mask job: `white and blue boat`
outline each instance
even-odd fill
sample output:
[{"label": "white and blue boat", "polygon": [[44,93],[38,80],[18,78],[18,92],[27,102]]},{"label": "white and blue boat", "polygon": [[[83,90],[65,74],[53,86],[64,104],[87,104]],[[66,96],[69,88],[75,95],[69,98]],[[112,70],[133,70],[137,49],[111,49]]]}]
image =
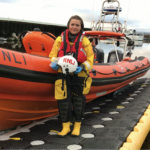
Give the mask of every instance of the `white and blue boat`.
[{"label": "white and blue boat", "polygon": [[[118,11],[118,7],[116,6],[107,6],[103,8],[103,11],[108,12],[117,12]],[[121,6],[119,9],[119,12],[123,11],[122,10]]]}]

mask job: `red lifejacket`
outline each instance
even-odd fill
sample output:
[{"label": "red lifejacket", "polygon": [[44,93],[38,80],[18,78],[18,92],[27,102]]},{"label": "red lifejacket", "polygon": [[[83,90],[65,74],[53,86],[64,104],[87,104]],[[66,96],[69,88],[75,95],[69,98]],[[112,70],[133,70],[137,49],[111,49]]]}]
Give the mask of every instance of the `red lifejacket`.
[{"label": "red lifejacket", "polygon": [[58,57],[60,57],[64,56],[69,53],[72,53],[70,54],[74,53],[74,56],[76,60],[80,63],[82,63],[86,61],[87,59],[86,52],[83,48],[82,46],[82,42],[84,34],[85,33],[80,32],[77,36],[72,46],[70,45],[68,36],[69,30],[69,29],[65,30],[61,35],[61,40],[62,40],[60,48],[58,52]]}]

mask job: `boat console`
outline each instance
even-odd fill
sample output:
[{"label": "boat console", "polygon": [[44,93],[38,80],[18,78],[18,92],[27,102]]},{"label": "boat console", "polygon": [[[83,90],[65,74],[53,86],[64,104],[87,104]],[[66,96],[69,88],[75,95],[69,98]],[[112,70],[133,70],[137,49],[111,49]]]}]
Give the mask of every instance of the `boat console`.
[{"label": "boat console", "polygon": [[[108,57],[107,63],[112,63],[117,62],[117,60],[116,51],[114,50],[113,50],[109,52]],[[123,59],[123,52],[121,50],[117,50],[117,52],[119,60],[120,61],[124,60]]]},{"label": "boat console", "polygon": [[104,51],[101,49],[96,48],[96,61],[99,63],[104,63]]}]

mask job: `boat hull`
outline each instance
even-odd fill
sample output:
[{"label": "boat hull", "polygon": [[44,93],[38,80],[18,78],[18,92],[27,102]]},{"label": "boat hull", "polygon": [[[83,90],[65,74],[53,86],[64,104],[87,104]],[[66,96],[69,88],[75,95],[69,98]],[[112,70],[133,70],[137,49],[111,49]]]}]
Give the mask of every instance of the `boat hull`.
[{"label": "boat hull", "polygon": [[[54,71],[50,66],[49,68],[50,60],[48,57],[44,57],[36,56],[25,53],[16,52],[0,48],[0,103],[0,121],[2,122],[0,125],[0,130],[3,130],[15,127],[29,122],[58,114],[57,100],[55,100],[54,95],[54,85],[58,71]],[[148,70],[150,66],[150,63],[148,59],[144,57],[140,57],[136,60],[117,62],[113,64],[109,64],[95,63],[92,70],[90,70],[90,76],[92,79],[92,83],[90,91],[88,95],[86,95],[86,102],[90,101],[98,97],[108,94],[117,90],[123,87],[137,79],[139,77],[143,76]]]},{"label": "boat hull", "polygon": [[23,100],[18,100],[0,99],[0,105],[1,103],[0,110],[0,122],[1,120],[0,126],[0,130],[8,129],[14,127],[28,123],[34,120],[37,120],[48,117],[58,114],[57,101],[43,101],[41,98],[41,101]]}]

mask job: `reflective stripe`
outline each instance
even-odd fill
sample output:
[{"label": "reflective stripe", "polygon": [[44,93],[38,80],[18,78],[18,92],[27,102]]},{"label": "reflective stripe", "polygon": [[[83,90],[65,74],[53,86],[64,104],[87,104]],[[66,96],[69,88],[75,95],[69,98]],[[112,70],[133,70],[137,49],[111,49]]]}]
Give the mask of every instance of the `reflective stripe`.
[{"label": "reflective stripe", "polygon": [[51,61],[53,61],[51,62],[57,61],[58,57],[52,57]]},{"label": "reflective stripe", "polygon": [[100,96],[108,93],[106,92],[108,91],[103,91],[105,92],[96,93],[96,96]]},{"label": "reflective stripe", "polygon": [[61,40],[64,41],[63,36],[62,34],[61,36]]},{"label": "reflective stripe", "polygon": [[83,34],[80,38],[80,42],[82,42],[84,36]]},{"label": "reflective stripe", "polygon": [[87,68],[90,69],[91,69],[91,68],[90,64],[86,61],[83,63],[86,64]]},{"label": "reflective stripe", "polygon": [[86,57],[86,53],[82,47],[80,50],[81,51],[82,51]]}]

